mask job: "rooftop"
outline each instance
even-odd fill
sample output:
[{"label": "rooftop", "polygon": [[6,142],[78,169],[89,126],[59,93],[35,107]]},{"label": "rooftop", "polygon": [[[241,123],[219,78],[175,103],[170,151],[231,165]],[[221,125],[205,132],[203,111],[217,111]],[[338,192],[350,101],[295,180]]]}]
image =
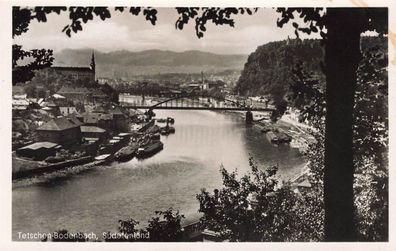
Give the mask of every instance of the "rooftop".
[{"label": "rooftop", "polygon": [[111,114],[116,115],[125,115],[122,111],[120,107],[116,106],[118,107],[116,107],[112,110],[110,112]]},{"label": "rooftop", "polygon": [[90,93],[88,89],[84,87],[77,87],[63,86],[56,92],[59,94],[86,94]]},{"label": "rooftop", "polygon": [[96,123],[100,120],[112,120],[113,118],[114,117],[110,114],[100,113],[90,113],[86,112],[79,115],[77,116],[80,118],[85,122],[83,123]]},{"label": "rooftop", "polygon": [[58,146],[59,145],[54,143],[48,142],[38,142],[31,144],[23,147],[18,150],[23,149],[27,149],[36,150],[42,148],[46,148],[48,149],[53,148]]},{"label": "rooftop", "polygon": [[70,114],[70,115],[66,117],[70,120],[69,121],[78,126],[84,125],[83,124],[74,114]]},{"label": "rooftop", "polygon": [[104,108],[101,106],[96,107],[92,112],[95,113],[105,113],[106,112]]},{"label": "rooftop", "polygon": [[50,131],[61,131],[81,126],[75,120],[65,117],[58,117],[60,118],[55,118],[39,127],[39,128],[36,129],[39,131],[43,130]]},{"label": "rooftop", "polygon": [[95,133],[102,133],[106,132],[106,130],[95,126],[81,126],[80,129],[81,127],[81,132],[84,133],[92,132]]}]

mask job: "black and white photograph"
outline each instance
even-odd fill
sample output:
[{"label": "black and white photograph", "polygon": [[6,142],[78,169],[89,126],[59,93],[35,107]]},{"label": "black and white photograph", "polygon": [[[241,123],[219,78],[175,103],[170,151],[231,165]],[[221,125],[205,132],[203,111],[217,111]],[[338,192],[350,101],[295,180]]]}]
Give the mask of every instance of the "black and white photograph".
[{"label": "black and white photograph", "polygon": [[27,3],[9,4],[12,43],[7,45],[12,60],[8,64],[10,105],[7,112],[10,132],[2,144],[11,144],[2,155],[10,164],[2,167],[8,170],[9,189],[10,226],[4,231],[9,233],[11,244],[41,243],[34,250],[51,242],[143,242],[203,242],[294,243],[383,243],[375,250],[390,250],[391,229],[389,154],[390,81],[395,63],[396,32],[391,30],[393,10],[389,1],[378,1],[345,1],[350,5],[293,7],[276,5],[265,7],[224,5],[168,7],[151,5],[91,5],[52,1],[40,6],[31,1]]}]

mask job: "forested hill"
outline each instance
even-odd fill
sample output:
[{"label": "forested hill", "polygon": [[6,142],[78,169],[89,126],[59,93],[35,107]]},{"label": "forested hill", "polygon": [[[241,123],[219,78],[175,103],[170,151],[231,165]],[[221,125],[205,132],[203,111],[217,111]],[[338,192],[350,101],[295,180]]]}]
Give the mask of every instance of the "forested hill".
[{"label": "forested hill", "polygon": [[[250,54],[237,84],[236,89],[240,94],[247,95],[259,95],[270,94],[273,98],[277,99],[281,98],[289,91],[289,87],[291,83],[291,70],[298,62],[302,62],[305,69],[314,72],[317,77],[324,80],[324,75],[320,68],[320,63],[323,59],[324,51],[319,39],[302,40],[296,39],[287,40],[269,43],[258,47],[255,52]],[[362,39],[362,49],[376,45],[381,45],[386,48],[386,38],[366,37]]]},{"label": "forested hill", "polygon": [[242,72],[236,88],[239,93],[248,95],[257,94],[270,94],[278,96],[283,96],[289,88],[291,81],[291,69],[301,60],[307,68],[315,72],[320,72],[320,64],[323,54],[323,49],[320,44],[320,40],[306,40],[292,39],[282,41],[272,42],[258,47],[255,52],[250,54]]}]

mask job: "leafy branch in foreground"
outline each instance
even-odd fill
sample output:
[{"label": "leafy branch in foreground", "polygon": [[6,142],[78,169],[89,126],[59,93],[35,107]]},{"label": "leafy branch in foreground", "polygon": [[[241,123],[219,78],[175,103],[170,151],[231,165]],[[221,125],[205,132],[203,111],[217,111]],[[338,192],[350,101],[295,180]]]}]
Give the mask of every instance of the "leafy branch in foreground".
[{"label": "leafy branch in foreground", "polygon": [[223,181],[223,187],[220,189],[215,189],[213,193],[210,193],[204,189],[197,196],[200,206],[199,212],[204,213],[201,222],[206,228],[218,232],[221,238],[233,241],[304,241],[321,240],[323,233],[323,210],[318,203],[316,194],[308,192],[303,195],[294,192],[289,184],[280,185],[276,176],[278,168],[276,166],[270,167],[263,171],[259,169],[254,160],[250,157],[249,164],[252,171],[238,179],[237,172],[229,172],[223,167],[220,169]]}]

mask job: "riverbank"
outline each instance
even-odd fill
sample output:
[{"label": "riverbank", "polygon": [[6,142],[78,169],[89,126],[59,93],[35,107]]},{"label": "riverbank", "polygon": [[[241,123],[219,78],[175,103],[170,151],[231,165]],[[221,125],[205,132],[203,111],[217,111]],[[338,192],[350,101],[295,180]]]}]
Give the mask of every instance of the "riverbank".
[{"label": "riverbank", "polygon": [[[135,133],[121,133],[114,137],[108,140],[108,144],[104,143],[97,148],[99,148],[96,155],[88,155],[77,158],[62,161],[55,163],[49,163],[45,161],[38,161],[17,157],[14,151],[12,158],[12,180],[27,178],[30,178],[59,171],[63,171],[65,172],[69,171],[74,167],[89,164],[87,167],[91,167],[99,165],[108,165],[119,159],[114,158],[116,154],[126,147],[135,142],[137,143],[136,149],[136,153],[139,148],[149,146],[155,143],[151,142],[160,140],[152,135],[159,133],[160,129],[155,123],[155,119],[143,124]],[[135,155],[129,156],[131,160]]]},{"label": "riverbank", "polygon": [[[252,126],[264,134],[268,132],[274,131],[278,132],[283,133],[292,137],[292,139],[289,145],[290,147],[298,149],[303,152],[307,149],[309,144],[315,141],[314,137],[310,133],[315,130],[315,129],[303,123],[293,120],[286,115],[283,115],[277,122],[273,123],[269,119],[265,120],[253,120]],[[233,111],[225,111],[225,113],[230,113],[235,114],[239,116],[244,119],[246,115],[245,112]]]},{"label": "riverbank", "polygon": [[201,216],[198,212],[199,206],[196,196],[203,187],[211,192],[222,185],[221,174],[218,169],[221,165],[230,172],[238,170],[238,174],[243,175],[249,171],[249,157],[253,157],[257,162],[260,169],[275,165],[279,166],[279,177],[285,180],[295,176],[306,162],[297,150],[284,146],[276,147],[269,143],[260,131],[245,125],[244,119],[234,115],[208,111],[157,111],[157,118],[174,117],[176,133],[167,137],[160,136],[165,148],[153,157],[143,160],[133,159],[127,162],[114,162],[109,165],[101,165],[93,167],[82,165],[32,178],[22,179],[13,182],[12,193],[12,226],[13,240],[18,240],[18,232],[53,232],[63,228],[71,232],[94,232],[100,234],[107,231],[117,231],[118,221],[132,218],[144,224],[151,218],[156,210],[165,210],[171,207],[180,211],[186,218],[183,225],[194,222]]}]

